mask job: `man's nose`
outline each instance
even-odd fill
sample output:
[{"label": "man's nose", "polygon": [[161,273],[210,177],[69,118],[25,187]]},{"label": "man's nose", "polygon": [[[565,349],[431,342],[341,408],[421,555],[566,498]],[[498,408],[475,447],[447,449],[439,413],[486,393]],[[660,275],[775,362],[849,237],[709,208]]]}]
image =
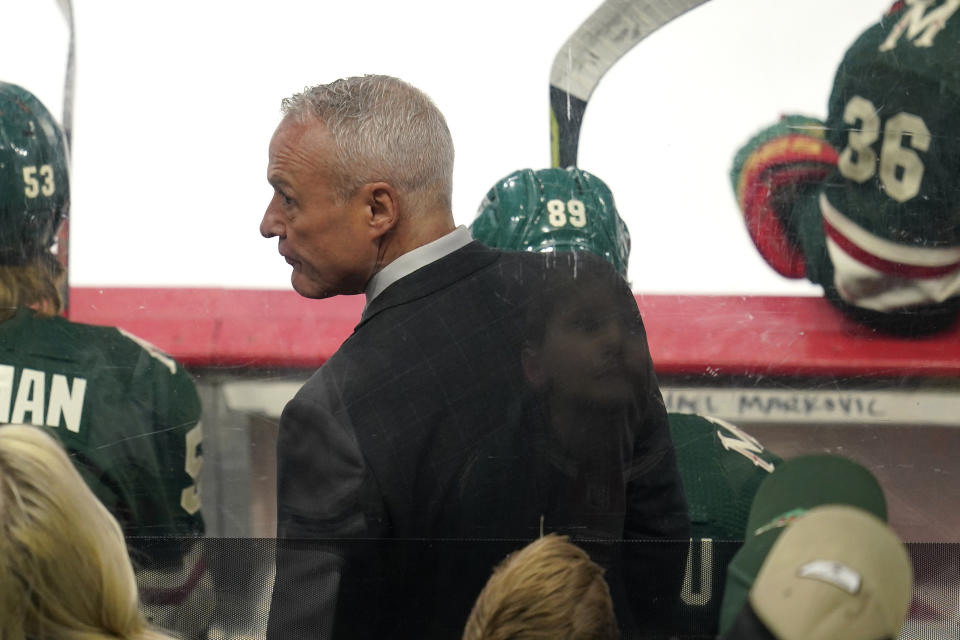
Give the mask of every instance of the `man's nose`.
[{"label": "man's nose", "polygon": [[263,237],[269,238],[283,235],[283,227],[282,222],[277,215],[272,213],[271,207],[268,207],[264,214],[259,227],[260,232]]}]

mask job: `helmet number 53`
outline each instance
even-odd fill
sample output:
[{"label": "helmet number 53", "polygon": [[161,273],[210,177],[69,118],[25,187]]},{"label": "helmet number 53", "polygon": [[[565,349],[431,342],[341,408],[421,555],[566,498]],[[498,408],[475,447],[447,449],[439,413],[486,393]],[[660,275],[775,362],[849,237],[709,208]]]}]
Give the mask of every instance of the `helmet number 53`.
[{"label": "helmet number 53", "polygon": [[33,199],[40,195],[47,196],[53,195],[56,190],[53,171],[51,164],[44,164],[39,167],[39,173],[37,165],[23,166],[24,193],[27,198]]}]

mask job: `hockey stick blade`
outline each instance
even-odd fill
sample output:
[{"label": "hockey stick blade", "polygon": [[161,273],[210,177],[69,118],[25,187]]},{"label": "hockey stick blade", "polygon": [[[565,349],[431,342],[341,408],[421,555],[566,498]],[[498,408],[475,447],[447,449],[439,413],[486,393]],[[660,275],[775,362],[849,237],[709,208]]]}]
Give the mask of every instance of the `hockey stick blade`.
[{"label": "hockey stick blade", "polygon": [[637,44],[656,30],[684,13],[706,2],[708,0],[605,0],[568,39],[555,56],[550,75],[550,105],[551,163],[553,167],[576,166],[580,130],[585,110],[591,94],[607,71],[625,54]]}]

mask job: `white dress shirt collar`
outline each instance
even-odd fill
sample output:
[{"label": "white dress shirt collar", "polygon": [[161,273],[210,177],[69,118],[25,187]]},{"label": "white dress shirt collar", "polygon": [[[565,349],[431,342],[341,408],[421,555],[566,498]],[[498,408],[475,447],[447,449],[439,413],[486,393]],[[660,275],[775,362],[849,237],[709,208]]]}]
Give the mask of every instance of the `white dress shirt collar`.
[{"label": "white dress shirt collar", "polygon": [[470,243],[473,239],[468,229],[462,225],[447,234],[431,242],[421,246],[400,256],[374,275],[369,281],[365,289],[366,305],[370,304],[377,296],[393,283],[423,267],[455,251]]}]

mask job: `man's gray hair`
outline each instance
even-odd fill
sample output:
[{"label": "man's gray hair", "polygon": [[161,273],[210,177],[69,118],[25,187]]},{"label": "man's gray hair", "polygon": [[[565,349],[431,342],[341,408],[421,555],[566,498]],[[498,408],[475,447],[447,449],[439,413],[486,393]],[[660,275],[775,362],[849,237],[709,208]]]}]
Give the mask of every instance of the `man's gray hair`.
[{"label": "man's gray hair", "polygon": [[340,79],[329,84],[313,86],[282,101],[282,111],[285,117],[304,121],[316,117],[325,124],[335,143],[334,155],[337,189],[342,198],[349,198],[361,184],[379,181],[388,182],[405,195],[435,193],[449,209],[451,202],[454,153],[452,139],[444,117],[428,96],[408,83],[393,77],[381,75],[368,75]]}]

